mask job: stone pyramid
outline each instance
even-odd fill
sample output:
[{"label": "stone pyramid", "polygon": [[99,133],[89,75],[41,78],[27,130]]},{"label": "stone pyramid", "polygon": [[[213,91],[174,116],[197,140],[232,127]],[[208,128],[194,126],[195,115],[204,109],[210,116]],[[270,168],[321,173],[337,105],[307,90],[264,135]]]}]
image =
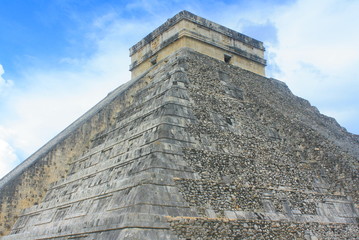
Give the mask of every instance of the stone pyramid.
[{"label": "stone pyramid", "polygon": [[112,92],[103,100],[0,181],[0,229],[3,240],[52,239],[100,240],[135,239],[184,239],[359,239],[358,216],[358,179],[359,137],[349,133],[333,119],[323,115],[307,101],[293,95],[284,83],[265,76],[264,48],[261,42],[183,10],[130,49],[132,80]]}]

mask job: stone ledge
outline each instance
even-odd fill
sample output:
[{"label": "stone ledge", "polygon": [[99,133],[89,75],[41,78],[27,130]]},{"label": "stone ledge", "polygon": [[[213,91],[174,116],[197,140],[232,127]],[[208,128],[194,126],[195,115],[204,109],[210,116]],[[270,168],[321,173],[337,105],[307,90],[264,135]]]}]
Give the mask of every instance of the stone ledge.
[{"label": "stone ledge", "polygon": [[251,46],[259,49],[264,50],[263,43],[259,41],[240,33],[218,24],[198,16],[185,10],[183,10],[177,14],[173,17],[169,19],[163,24],[145,37],[139,42],[130,48],[130,56],[157,37],[180,21],[185,19],[206,28],[213,30],[240,41]]},{"label": "stone ledge", "polygon": [[264,66],[268,65],[267,64],[266,60],[254,54],[248,52],[239,48],[240,47],[228,46],[224,45],[213,41],[209,38],[192,31],[185,30],[181,30],[181,31],[168,39],[161,43],[161,45],[158,49],[154,51],[150,51],[146,54],[143,55],[141,59],[138,59],[131,63],[129,70],[131,71],[144,62],[151,58],[157,55],[161,50],[178,40],[185,37],[186,38],[196,40],[202,42],[206,44],[233,54],[243,57],[247,59],[255,62]]}]

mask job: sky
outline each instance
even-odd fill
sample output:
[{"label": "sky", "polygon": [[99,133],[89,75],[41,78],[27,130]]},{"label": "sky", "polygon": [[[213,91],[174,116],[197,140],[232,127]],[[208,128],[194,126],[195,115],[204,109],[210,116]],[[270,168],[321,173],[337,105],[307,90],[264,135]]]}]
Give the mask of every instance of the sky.
[{"label": "sky", "polygon": [[359,35],[357,14],[359,10],[359,0],[244,0],[230,1],[210,0],[206,1],[182,0],[134,0],[130,1],[108,0],[0,0],[0,178],[28,157],[107,95],[111,91],[130,79],[129,65],[130,61],[128,49],[157,27],[182,10],[186,10],[257,39],[265,43],[267,64],[266,76],[278,79],[286,83],[294,94],[308,100],[324,114],[333,117],[351,133],[359,134]]}]

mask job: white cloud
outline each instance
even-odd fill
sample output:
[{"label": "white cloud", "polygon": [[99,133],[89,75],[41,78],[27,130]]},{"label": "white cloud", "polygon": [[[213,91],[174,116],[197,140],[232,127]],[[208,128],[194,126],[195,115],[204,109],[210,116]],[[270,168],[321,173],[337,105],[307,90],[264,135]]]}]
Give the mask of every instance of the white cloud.
[{"label": "white cloud", "polygon": [[7,90],[13,86],[13,81],[9,80],[5,80],[2,76],[5,72],[3,67],[0,63],[0,98],[3,95],[5,95]]},{"label": "white cloud", "polygon": [[7,139],[8,139],[10,134],[8,130],[5,129],[0,127],[0,179],[7,173],[14,168],[17,163],[18,165],[18,160],[19,160],[13,147],[8,143]]},{"label": "white cloud", "polygon": [[22,71],[19,75],[21,79],[15,79],[23,83],[21,88],[15,88],[11,95],[7,97],[6,103],[1,103],[0,107],[3,117],[0,116],[0,128],[11,130],[12,134],[6,139],[1,139],[4,156],[0,160],[0,167],[9,170],[9,166],[15,167],[12,160],[15,154],[21,160],[33,153],[58,133],[68,126],[102,99],[110,92],[122,84],[130,80],[129,64],[130,66],[129,47],[153,29],[153,23],[147,22],[126,21],[111,13],[94,20],[87,29],[85,41],[92,42],[89,44],[94,46],[94,50],[85,58],[64,57],[58,60],[59,65],[51,67],[28,67],[24,66]]},{"label": "white cloud", "polygon": [[[359,33],[356,29],[357,15],[359,11],[359,1],[320,0],[316,1],[306,0],[301,0],[284,8],[272,20],[278,29],[278,46],[269,46],[268,50],[271,54],[280,71],[271,73],[277,78],[286,82],[294,93],[309,100],[321,110],[327,113],[333,113],[333,117],[340,116],[337,120],[341,123],[348,122],[359,113],[359,99],[356,93],[359,89],[358,79],[359,59]],[[358,109],[356,114],[341,114],[348,106],[352,109]],[[348,130],[354,131],[354,127]],[[333,106],[328,105],[334,102]]]},{"label": "white cloud", "polygon": [[314,68],[319,72],[328,75],[339,75],[348,71],[357,66],[359,59],[359,49],[357,46],[359,39],[359,32],[355,30],[355,21],[356,15],[359,10],[359,2],[353,1],[317,0],[319,1],[302,0],[284,10],[283,14],[277,16],[274,20],[278,30],[279,47],[272,49],[277,55],[277,63],[282,67],[284,77],[288,75],[293,79],[295,70],[301,69],[303,64],[311,65],[311,70]]},{"label": "white cloud", "polygon": [[15,164],[17,163],[18,159],[14,150],[7,142],[1,139],[0,140],[0,178],[1,178],[6,174],[13,169]]},{"label": "white cloud", "polygon": [[[23,158],[33,153],[58,133],[69,125],[107,95],[111,91],[122,84],[130,80],[128,49],[129,47],[126,39],[121,37],[129,28],[126,23],[115,20],[111,23],[107,23],[106,31],[102,29],[95,39],[87,39],[94,42],[96,49],[88,58],[70,58],[66,57],[58,60],[61,67],[55,66],[51,68],[24,68],[20,77],[17,81],[24,83],[25,87],[15,89],[7,99],[6,105],[2,103],[0,128],[13,132],[5,139],[0,137],[0,168],[3,173],[14,167],[15,157]],[[95,35],[96,26],[91,30]]]}]

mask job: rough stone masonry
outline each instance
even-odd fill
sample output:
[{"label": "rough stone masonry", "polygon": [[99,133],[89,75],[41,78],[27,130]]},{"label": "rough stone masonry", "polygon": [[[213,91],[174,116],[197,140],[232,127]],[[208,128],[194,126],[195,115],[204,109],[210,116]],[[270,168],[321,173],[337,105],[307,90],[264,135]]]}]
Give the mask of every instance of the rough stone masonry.
[{"label": "rough stone masonry", "polygon": [[133,79],[112,92],[103,100],[0,181],[0,239],[87,239],[162,239],[174,240],[217,239],[359,239],[358,216],[358,183],[359,137],[349,133],[333,119],[323,115],[307,101],[293,95],[283,82],[264,76],[263,44],[258,41],[183,10],[131,48]]}]

